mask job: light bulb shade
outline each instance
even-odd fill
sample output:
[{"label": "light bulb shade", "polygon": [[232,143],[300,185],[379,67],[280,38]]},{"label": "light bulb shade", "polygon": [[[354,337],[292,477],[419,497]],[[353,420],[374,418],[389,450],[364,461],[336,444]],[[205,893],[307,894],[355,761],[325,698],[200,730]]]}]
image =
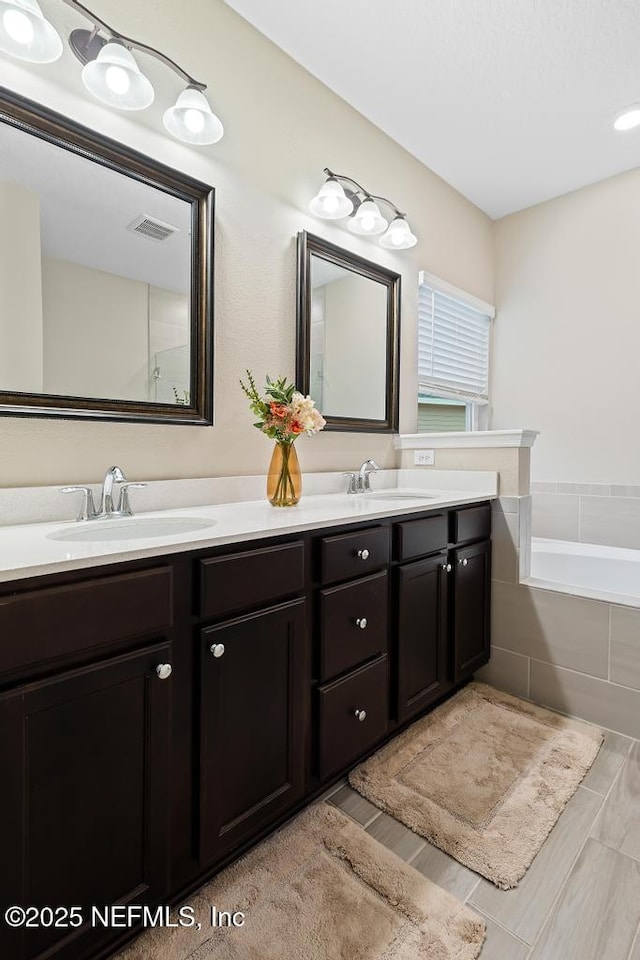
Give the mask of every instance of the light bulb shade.
[{"label": "light bulb shade", "polygon": [[82,79],[87,90],[103,103],[124,110],[139,110],[147,107],[154,101],[154,90],[149,80],[141,71],[131,52],[118,42],[110,41],[103,46],[95,60],[88,62],[82,70]]},{"label": "light bulb shade", "polygon": [[362,236],[375,236],[384,232],[388,226],[388,221],[382,216],[377,203],[371,199],[366,199],[359,206],[354,216],[348,223],[348,228],[352,233]]},{"label": "light bulb shade", "polygon": [[163,122],[166,129],[176,138],[187,143],[199,145],[213,144],[220,140],[224,133],[223,125],[217,116],[213,112],[207,99],[201,91],[194,88],[189,87],[180,93],[174,106],[166,110],[163,116]]},{"label": "light bulb shade", "polygon": [[63,50],[62,40],[52,24],[44,18],[37,0],[0,0],[0,51],[22,60],[37,63],[49,63],[59,59]]},{"label": "light bulb shade", "polygon": [[616,131],[625,132],[637,128],[640,124],[640,104],[636,103],[617,113],[613,119],[613,126]]},{"label": "light bulb shade", "polygon": [[411,231],[408,223],[404,218],[398,216],[392,221],[387,230],[380,238],[379,242],[384,248],[401,250],[410,248],[416,245],[418,241],[416,237]]},{"label": "light bulb shade", "polygon": [[349,215],[353,210],[353,203],[345,194],[343,188],[335,178],[329,177],[309,204],[309,208],[312,213],[321,218],[331,220],[341,219]]}]

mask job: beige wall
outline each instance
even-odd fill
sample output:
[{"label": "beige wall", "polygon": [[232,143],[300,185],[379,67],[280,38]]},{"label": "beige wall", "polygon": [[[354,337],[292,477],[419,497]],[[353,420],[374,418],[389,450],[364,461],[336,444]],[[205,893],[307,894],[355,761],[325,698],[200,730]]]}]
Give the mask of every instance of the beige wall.
[{"label": "beige wall", "polygon": [[637,264],[640,247],[640,170],[635,170],[500,220],[496,225],[496,318],[493,331],[492,375],[493,429],[524,425],[541,431],[532,455],[532,478],[539,481],[636,481],[640,473],[640,447],[637,442],[637,391],[640,350],[640,271]]},{"label": "beige wall", "polygon": [[40,201],[36,193],[12,183],[0,183],[0,389],[18,391],[41,391],[43,376],[43,334],[40,255]]},{"label": "beige wall", "polygon": [[[4,58],[2,83],[216,186],[216,293],[215,428],[204,428],[0,418],[0,485],[97,481],[108,465],[117,461],[134,479],[266,472],[270,454],[269,444],[251,425],[251,417],[237,380],[249,366],[261,383],[266,373],[293,375],[295,352],[295,236],[305,228],[403,274],[401,430],[415,430],[417,270],[426,269],[488,301],[493,301],[492,224],[488,218],[249,26],[219,0],[192,0],[187,7],[164,0],[95,0],[95,11],[126,32],[160,48],[208,84],[211,101],[225,123],[226,137],[216,146],[196,151],[162,134],[161,113],[178,88],[174,77],[149,111],[132,117],[102,108],[82,91],[79,76],[68,90],[52,87],[46,67],[30,68]],[[407,210],[420,243],[414,250],[394,254],[306,213],[308,201],[319,187],[326,164],[351,175]],[[372,455],[384,466],[396,463],[390,436],[324,434],[298,443],[303,470],[350,468]]]},{"label": "beige wall", "polygon": [[43,320],[44,332],[44,390],[49,393],[104,397],[113,399],[144,400],[148,398],[149,380],[149,286],[145,283],[55,258],[44,257],[42,263]]}]

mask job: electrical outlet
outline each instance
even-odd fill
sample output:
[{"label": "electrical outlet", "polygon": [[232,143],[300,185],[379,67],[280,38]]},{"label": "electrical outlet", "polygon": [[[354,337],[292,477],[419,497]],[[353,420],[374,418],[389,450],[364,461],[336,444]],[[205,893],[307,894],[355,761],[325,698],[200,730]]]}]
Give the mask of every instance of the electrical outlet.
[{"label": "electrical outlet", "polygon": [[432,449],[423,449],[414,451],[414,465],[426,465],[430,466],[434,465],[435,459],[435,451]]}]

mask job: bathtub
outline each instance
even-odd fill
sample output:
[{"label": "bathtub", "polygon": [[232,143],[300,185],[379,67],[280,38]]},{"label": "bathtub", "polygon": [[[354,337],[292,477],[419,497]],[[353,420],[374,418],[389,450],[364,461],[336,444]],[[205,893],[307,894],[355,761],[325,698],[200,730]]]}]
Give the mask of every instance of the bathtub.
[{"label": "bathtub", "polygon": [[640,550],[538,538],[532,538],[530,576],[522,582],[529,585],[630,606],[640,607]]}]

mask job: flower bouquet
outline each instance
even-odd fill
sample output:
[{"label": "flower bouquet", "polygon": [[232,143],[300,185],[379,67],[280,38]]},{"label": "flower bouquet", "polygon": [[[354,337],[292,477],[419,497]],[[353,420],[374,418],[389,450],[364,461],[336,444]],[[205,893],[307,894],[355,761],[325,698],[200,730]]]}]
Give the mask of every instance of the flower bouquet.
[{"label": "flower bouquet", "polygon": [[241,388],[250,401],[250,409],[257,418],[254,426],[276,442],[267,478],[267,496],[273,506],[291,506],[298,503],[301,495],[302,483],[299,464],[294,445],[295,440],[303,433],[312,435],[323,429],[325,421],[310,397],[302,395],[284,376],[274,380],[267,376],[264,397],[259,394],[252,373],[247,369],[247,384],[240,380]]}]

